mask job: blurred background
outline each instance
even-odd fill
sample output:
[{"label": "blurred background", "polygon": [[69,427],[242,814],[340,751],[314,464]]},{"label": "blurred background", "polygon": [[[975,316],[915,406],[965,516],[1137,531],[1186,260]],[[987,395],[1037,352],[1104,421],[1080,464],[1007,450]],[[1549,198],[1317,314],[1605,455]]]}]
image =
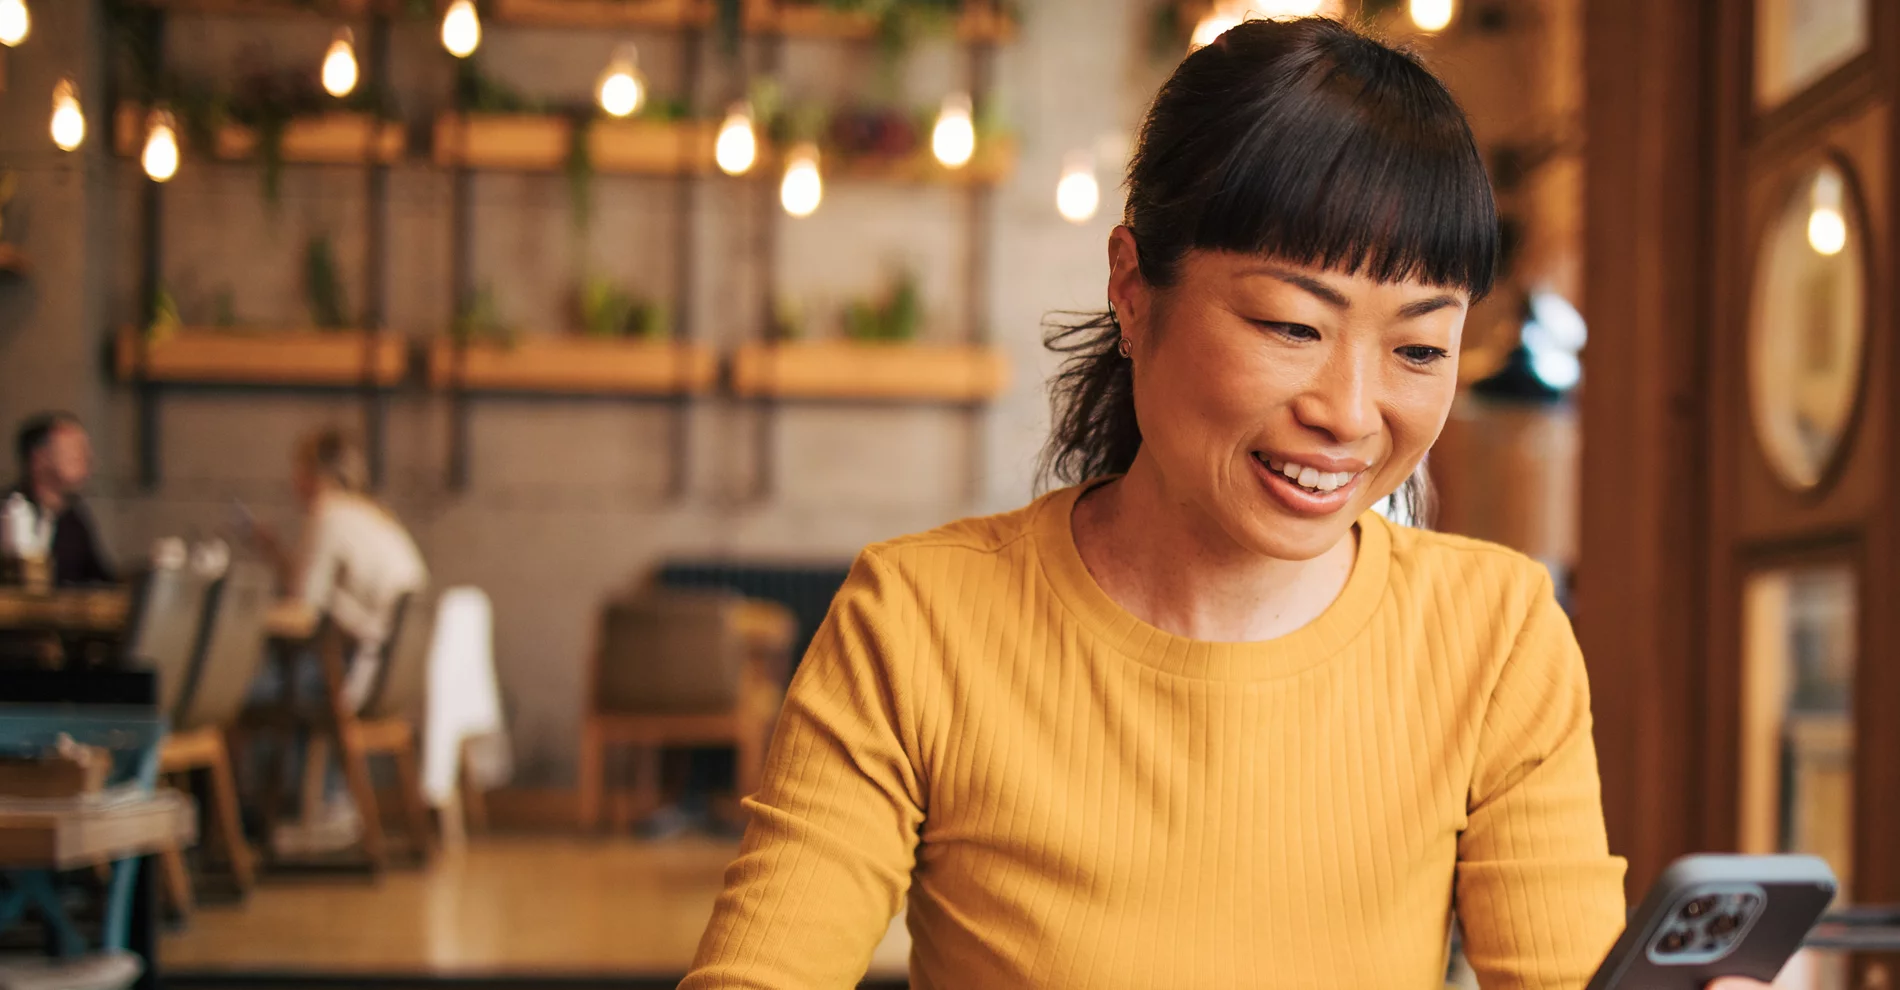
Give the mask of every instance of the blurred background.
[{"label": "blurred background", "polygon": [[[96,899],[0,931],[0,961],[85,943],[97,981],[260,987],[339,980],[670,986],[684,971],[717,891],[780,691],[862,545],[1029,500],[1047,427],[1045,318],[1101,308],[1121,175],[1143,107],[1181,57],[1245,16],[1338,15],[1415,49],[1463,102],[1495,183],[1505,231],[1500,286],[1469,319],[1456,409],[1429,461],[1438,528],[1510,544],[1550,566],[1592,668],[1610,833],[1638,895],[1671,857],[1691,850],[1816,851],[1834,863],[1854,904],[1900,901],[1900,698],[1896,595],[1892,199],[1900,12],[1871,0],[1690,4],[1597,0],[0,0],[0,421],[19,429],[19,498],[8,499],[0,628],[0,809],[23,815],[6,891],[90,876]],[[393,616],[368,634],[299,600],[300,575],[338,564]],[[1791,986],[1890,986],[1881,958],[1816,954],[1790,971]],[[899,917],[868,976],[901,987],[907,944]],[[368,642],[374,683],[348,683],[347,642]]]}]

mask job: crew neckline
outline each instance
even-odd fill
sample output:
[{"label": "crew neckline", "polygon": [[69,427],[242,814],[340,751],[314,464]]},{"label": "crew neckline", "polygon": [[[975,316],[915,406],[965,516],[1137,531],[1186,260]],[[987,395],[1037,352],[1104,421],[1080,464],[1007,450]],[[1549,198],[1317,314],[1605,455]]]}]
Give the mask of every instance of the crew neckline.
[{"label": "crew neckline", "polygon": [[1218,681],[1258,681],[1290,676],[1326,662],[1361,633],[1384,598],[1390,568],[1391,542],[1390,523],[1375,512],[1366,512],[1355,524],[1359,534],[1352,570],[1341,593],[1317,618],[1296,630],[1271,640],[1224,642],[1190,639],[1156,627],[1127,611],[1101,588],[1082,560],[1073,535],[1073,512],[1082,495],[1110,479],[1102,479],[1047,495],[1033,523],[1044,576],[1057,598],[1087,631],[1128,658],[1168,674]]}]

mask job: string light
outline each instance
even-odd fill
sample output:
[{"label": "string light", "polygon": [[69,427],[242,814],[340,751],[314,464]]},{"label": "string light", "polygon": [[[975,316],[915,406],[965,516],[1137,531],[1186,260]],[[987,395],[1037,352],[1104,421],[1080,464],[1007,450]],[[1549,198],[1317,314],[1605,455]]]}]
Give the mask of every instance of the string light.
[{"label": "string light", "polygon": [[719,130],[715,145],[715,160],[722,172],[734,176],[743,175],[753,167],[757,158],[757,140],[750,103],[740,102],[730,108]]},{"label": "string light", "polygon": [[937,160],[946,167],[956,169],[968,165],[974,154],[976,137],[974,129],[972,100],[969,94],[959,92],[947,95],[943,101],[932,135],[932,149]]},{"label": "string light", "polygon": [[1242,16],[1220,7],[1215,7],[1200,19],[1194,27],[1189,46],[1190,52],[1212,43],[1228,30],[1242,23]]},{"label": "string light", "polygon": [[180,162],[180,152],[176,134],[176,123],[171,111],[158,109],[149,114],[147,139],[141,157],[141,162],[145,172],[153,180],[161,183],[170,180],[177,172]]},{"label": "string light", "polygon": [[326,53],[321,70],[321,79],[324,90],[334,97],[343,98],[354,90],[358,82],[359,72],[353,45],[353,35],[349,27],[338,28]]},{"label": "string light", "polygon": [[1441,31],[1449,25],[1454,14],[1455,0],[1409,0],[1409,15],[1415,26],[1422,31],[1429,32]]},{"label": "string light", "polygon": [[1072,152],[1066,157],[1063,172],[1057,186],[1056,195],[1057,208],[1062,217],[1072,223],[1083,224],[1094,218],[1099,207],[1100,189],[1096,178],[1093,157],[1086,152]]},{"label": "string light", "polygon": [[1843,209],[1844,183],[1839,171],[1829,168],[1816,175],[1810,192],[1811,208],[1807,231],[1810,246],[1818,253],[1825,256],[1834,256],[1844,250],[1849,235]]},{"label": "string light", "polygon": [[86,124],[75,81],[68,75],[60,79],[56,84],[53,92],[50,130],[53,141],[63,151],[74,151],[83,143],[86,131]]},{"label": "string light", "polygon": [[780,190],[782,206],[790,216],[802,218],[812,215],[822,202],[823,187],[819,164],[819,153],[816,145],[806,142],[798,145],[792,150]]},{"label": "string light", "polygon": [[458,58],[465,58],[473,54],[480,45],[482,32],[479,17],[473,0],[453,0],[444,15],[441,26],[441,39],[445,49]]},{"label": "string light", "polygon": [[645,103],[647,87],[644,79],[637,66],[637,50],[633,44],[627,43],[619,47],[608,67],[601,76],[597,86],[597,100],[602,109],[614,117],[626,117],[638,112]]},{"label": "string light", "polygon": [[0,44],[10,47],[16,46],[25,40],[30,31],[31,19],[24,0],[0,0]]}]

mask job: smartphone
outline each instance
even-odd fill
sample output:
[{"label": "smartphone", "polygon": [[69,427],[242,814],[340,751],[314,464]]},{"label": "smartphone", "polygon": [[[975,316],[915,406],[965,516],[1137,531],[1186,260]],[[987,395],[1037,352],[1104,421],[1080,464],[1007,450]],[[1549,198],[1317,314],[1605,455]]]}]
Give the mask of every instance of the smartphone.
[{"label": "smartphone", "polygon": [[1588,990],[1701,990],[1709,981],[1723,977],[1743,977],[1772,982],[1819,920],[1837,892],[1837,880],[1823,859],[1802,855],[1694,855],[1677,860],[1660,877],[1588,984]]}]

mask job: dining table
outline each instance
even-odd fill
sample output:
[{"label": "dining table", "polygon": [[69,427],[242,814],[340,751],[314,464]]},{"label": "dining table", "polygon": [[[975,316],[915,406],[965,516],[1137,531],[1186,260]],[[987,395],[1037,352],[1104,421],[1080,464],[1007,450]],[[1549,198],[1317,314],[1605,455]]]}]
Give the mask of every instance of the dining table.
[{"label": "dining table", "polygon": [[[61,634],[106,636],[123,633],[132,607],[130,588],[121,586],[55,589],[46,593],[33,593],[18,587],[0,587],[0,631],[41,632]],[[282,643],[312,639],[319,626],[320,615],[305,602],[295,599],[280,599],[272,605],[266,619],[267,636]]]}]

